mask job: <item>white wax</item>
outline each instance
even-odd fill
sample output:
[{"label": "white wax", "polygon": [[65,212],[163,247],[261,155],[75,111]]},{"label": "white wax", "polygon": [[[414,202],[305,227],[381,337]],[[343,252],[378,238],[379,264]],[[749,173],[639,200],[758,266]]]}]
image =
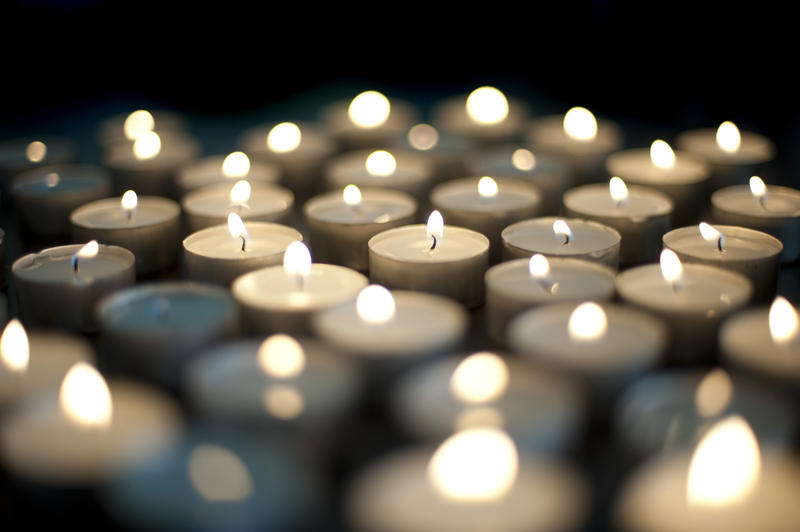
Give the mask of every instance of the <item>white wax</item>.
[{"label": "white wax", "polygon": [[219,220],[223,224],[230,212],[237,212],[244,220],[251,219],[257,219],[261,221],[268,221],[282,216],[293,207],[294,196],[289,190],[279,186],[264,184],[253,184],[250,198],[244,205],[236,205],[231,202],[230,193],[234,183],[225,182],[207,186],[193,191],[185,195],[181,203],[185,212],[192,216]]},{"label": "white wax", "polygon": [[[579,255],[604,254],[610,249],[620,244],[620,234],[612,228],[593,221],[575,218],[542,217],[516,223],[507,227],[502,233],[502,237],[505,244],[529,255],[540,253],[545,255],[567,257]],[[572,231],[573,235],[569,242],[565,244],[563,236],[555,234],[553,230],[553,223],[559,219],[563,219]]]},{"label": "white wax", "polygon": [[205,157],[188,163],[180,168],[176,177],[176,183],[180,192],[185,193],[206,186],[221,183],[227,183],[230,188],[239,180],[247,180],[253,185],[277,183],[280,177],[280,169],[274,165],[258,161],[251,161],[249,171],[245,176],[229,177],[224,175],[222,171],[222,165],[226,156],[222,155]]},{"label": "white wax", "polygon": [[779,240],[765,233],[741,227],[716,225],[713,227],[724,235],[724,244],[723,251],[719,250],[716,242],[709,242],[703,239],[697,226],[693,226],[676,229],[664,235],[663,241],[666,246],[682,254],[706,261],[712,261],[723,264],[727,262],[748,261],[778,256],[783,247]]},{"label": "white wax", "polygon": [[392,291],[397,306],[395,314],[387,323],[375,324],[365,322],[358,316],[354,301],[328,309],[315,317],[312,324],[315,334],[346,352],[370,359],[377,359],[397,357],[412,358],[441,351],[456,344],[467,330],[467,315],[460,305],[446,298],[424,293],[407,291]]},{"label": "white wax", "polygon": [[388,188],[404,191],[414,195],[420,194],[428,186],[433,174],[433,168],[429,156],[423,153],[397,150],[391,152],[396,161],[396,170],[389,176],[373,175],[368,172],[365,165],[366,159],[373,152],[369,150],[348,152],[333,159],[328,163],[324,171],[326,183],[329,189],[342,189],[349,184],[353,184],[361,188]]},{"label": "white wax", "polygon": [[710,163],[720,165],[749,165],[762,163],[775,158],[775,146],[768,138],[756,133],[744,131],[740,131],[741,143],[738,149],[733,153],[722,150],[716,142],[717,128],[704,128],[683,132],[676,137],[676,144],[680,149],[693,154]]},{"label": "white wax", "polygon": [[501,215],[520,210],[535,208],[540,201],[540,194],[534,187],[525,182],[511,179],[494,179],[498,186],[497,196],[487,198],[481,197],[478,192],[478,186],[479,176],[448,181],[437,186],[431,191],[430,197],[432,205],[448,210],[463,211],[471,213],[487,213],[495,215]]},{"label": "white wax", "polygon": [[445,225],[443,236],[437,243],[435,249],[431,250],[431,246],[425,239],[426,225],[419,224],[401,227],[383,232],[370,239],[369,246],[371,251],[386,258],[404,262],[425,264],[453,262],[476,257],[488,250],[488,240],[481,234],[467,229]]},{"label": "white wax", "polygon": [[14,275],[29,282],[49,285],[53,287],[66,284],[74,287],[87,286],[105,279],[116,277],[131,269],[133,264],[133,256],[126,250],[117,246],[100,245],[97,257],[78,259],[78,272],[75,271],[72,262],[73,255],[79,251],[83,245],[79,244],[46,249],[36,254],[31,254],[16,262],[13,268]]},{"label": "white wax", "polygon": [[748,216],[762,219],[781,218],[800,218],[800,191],[791,188],[771,185],[767,187],[767,194],[763,206],[752,194],[748,185],[726,187],[716,191],[712,194],[711,201],[715,208],[728,213]]},{"label": "white wax", "polygon": [[280,256],[280,262],[287,246],[292,242],[302,240],[302,236],[298,231],[282,225],[262,222],[247,222],[245,226],[249,234],[249,239],[243,252],[241,239],[235,239],[231,236],[227,225],[213,226],[193,233],[183,241],[184,247],[190,253],[207,258],[238,261],[257,258]]},{"label": "white wax", "polygon": [[526,103],[518,99],[506,97],[508,104],[508,114],[504,120],[494,124],[486,124],[475,121],[468,114],[466,110],[466,103],[468,96],[467,94],[449,98],[436,103],[433,109],[433,124],[442,131],[450,134],[478,139],[507,138],[513,136],[521,131],[530,114],[530,108]]},{"label": "white wax", "polygon": [[342,198],[342,190],[333,191],[313,198],[304,205],[304,212],[306,217],[336,225],[380,224],[412,215],[416,210],[416,203],[410,196],[397,191],[377,189],[367,189],[362,192],[361,202],[356,206],[347,205]]},{"label": "white wax", "polygon": [[611,196],[607,184],[592,184],[578,187],[568,190],[564,195],[564,205],[573,211],[590,216],[610,218],[628,219],[634,222],[644,222],[649,218],[668,215],[672,210],[673,205],[668,196],[655,190],[637,186],[628,186],[629,196],[627,202],[618,205]]},{"label": "white wax", "polygon": [[680,185],[703,182],[710,176],[707,165],[692,155],[685,152],[675,151],[675,164],[672,168],[664,169],[655,166],[652,162],[649,148],[639,148],[620,151],[609,155],[606,161],[606,169],[610,175],[618,176],[627,182],[645,185]]},{"label": "white wax", "polygon": [[580,140],[569,137],[563,128],[564,115],[554,115],[535,118],[528,134],[528,138],[531,144],[536,150],[568,157],[581,157],[602,156],[619,149],[623,143],[623,135],[621,129],[613,122],[603,119],[597,119],[597,134],[595,138],[588,140]]},{"label": "white wax", "polygon": [[72,224],[88,229],[120,229],[146,227],[161,224],[177,218],[180,214],[180,208],[178,204],[166,198],[155,196],[139,196],[137,208],[129,220],[121,205],[121,198],[117,197],[98,200],[84,205],[72,212],[71,219]]}]

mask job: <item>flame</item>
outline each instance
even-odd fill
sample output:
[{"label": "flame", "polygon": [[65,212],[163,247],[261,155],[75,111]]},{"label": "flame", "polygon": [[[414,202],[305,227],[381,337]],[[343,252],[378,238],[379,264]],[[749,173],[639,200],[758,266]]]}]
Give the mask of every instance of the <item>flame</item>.
[{"label": "flame", "polygon": [[247,180],[238,180],[232,187],[230,191],[229,196],[231,203],[235,205],[243,205],[247,203],[251,196],[252,188],[250,184]]},{"label": "flame", "polygon": [[79,425],[90,427],[106,427],[111,424],[112,414],[112,398],[108,387],[104,379],[96,369],[85,362],[77,362],[67,373],[63,380],[60,390],[60,407],[70,420]]},{"label": "flame", "polygon": [[776,344],[786,344],[790,343],[796,339],[800,325],[796,309],[782,296],[777,296],[770,307],[768,320],[769,324],[770,335]]},{"label": "flame", "polygon": [[134,141],[143,134],[149,132],[153,131],[155,125],[154,118],[151,113],[145,110],[136,110],[127,116],[123,125],[124,134],[128,140]]},{"label": "flame", "polygon": [[519,457],[517,450],[511,438],[504,431],[493,428],[472,428],[455,433],[442,443],[432,456],[427,469],[429,481],[441,497],[459,502],[485,502],[501,499],[513,486],[517,478]]},{"label": "flame", "polygon": [[236,240],[241,240],[242,244],[242,251],[245,251],[246,246],[249,242],[249,234],[241,218],[238,214],[232,212],[228,214],[227,221],[228,230],[232,238]]},{"label": "flame", "polygon": [[745,420],[736,414],[724,419],[713,426],[700,442],[693,454],[688,474],[686,493],[688,503],[692,505],[718,507],[728,506],[742,501],[753,491],[759,480],[761,469],[761,458],[757,440],[752,430]]},{"label": "flame", "polygon": [[596,138],[598,126],[595,116],[587,109],[583,107],[573,107],[564,115],[563,126],[565,132],[570,138],[580,141],[589,141]]},{"label": "flame", "polygon": [[438,210],[433,210],[429,216],[426,227],[426,242],[431,245],[431,249],[433,249],[440,244],[443,238],[444,226],[444,221],[442,215]]},{"label": "flame", "polygon": [[253,492],[253,480],[248,470],[239,457],[229,450],[215,444],[197,444],[190,453],[188,463],[188,473],[192,486],[203,499],[210,502],[231,502],[240,501],[250,498]]},{"label": "flame", "polygon": [[600,339],[605,335],[608,327],[607,315],[601,306],[593,302],[586,302],[577,306],[570,315],[568,322],[568,331],[570,338],[574,341],[582,342],[593,341]]},{"label": "flame", "polygon": [[518,148],[512,154],[512,163],[515,168],[521,171],[529,171],[534,169],[536,165],[536,159],[533,153],[529,150],[522,148]]},{"label": "flame", "polygon": [[283,258],[283,267],[287,275],[296,276],[301,279],[305,279],[310,275],[312,262],[310,252],[305,244],[299,241],[294,241],[288,245]]},{"label": "flame", "polygon": [[724,121],[718,128],[716,132],[716,143],[720,149],[728,153],[734,153],[739,150],[741,143],[741,135],[737,126],[732,121]]},{"label": "flame", "polygon": [[439,135],[437,130],[432,126],[428,124],[418,124],[409,129],[408,135],[408,140],[410,145],[414,148],[421,151],[427,151],[435,147],[439,140]]},{"label": "flame", "polygon": [[14,318],[8,322],[0,338],[0,358],[2,361],[2,365],[13,373],[24,373],[27,369],[29,364],[30,350],[28,338],[24,328],[18,319]]},{"label": "flame", "polygon": [[758,176],[752,176],[749,180],[749,185],[752,195],[758,199],[762,199],[766,196],[767,192],[767,188],[763,180]]},{"label": "flame", "polygon": [[121,200],[121,205],[123,212],[129,215],[133,213],[136,209],[138,205],[138,198],[136,194],[133,190],[128,190],[122,195]]},{"label": "flame", "polygon": [[556,219],[553,224],[553,231],[556,236],[563,237],[564,241],[563,244],[568,244],[572,241],[573,237],[573,232],[566,222],[561,219]]},{"label": "flame", "polygon": [[699,230],[703,239],[708,242],[715,243],[720,251],[723,251],[725,242],[725,237],[721,232],[706,222],[701,222],[699,225]]},{"label": "flame", "polygon": [[548,259],[543,255],[538,253],[531,256],[529,263],[529,271],[532,277],[538,280],[546,279],[550,274],[550,267]]},{"label": "flame", "polygon": [[726,372],[720,368],[715,368],[706,375],[699,384],[695,393],[695,405],[698,412],[701,416],[708,418],[718,415],[730,404],[733,394],[733,384],[730,378]]},{"label": "flame", "polygon": [[92,240],[81,247],[77,254],[79,258],[87,259],[96,257],[99,252],[99,245],[97,240]]},{"label": "flame", "polygon": [[617,206],[622,206],[627,203],[629,196],[629,191],[624,181],[620,178],[614,175],[609,181],[609,189],[612,199]]},{"label": "flame", "polygon": [[222,173],[227,178],[240,178],[245,176],[249,173],[251,165],[249,157],[243,152],[237,151],[229,154],[224,158],[222,165]]},{"label": "flame", "polygon": [[509,112],[508,101],[502,92],[493,87],[487,86],[483,86],[478,88],[471,92],[466,101],[466,111],[469,117],[474,121],[478,123],[488,125],[497,124],[505,120]]},{"label": "flame", "polygon": [[356,310],[359,317],[362,321],[372,324],[382,324],[387,322],[392,319],[395,314],[396,308],[396,303],[390,291],[383,286],[374,284],[366,287],[360,291],[356,300]]},{"label": "flame", "polygon": [[305,353],[299,342],[287,334],[275,334],[263,341],[259,347],[257,355],[259,364],[264,373],[272,377],[284,379],[296,377],[302,373],[305,367]]},{"label": "flame", "polygon": [[153,131],[149,131],[141,134],[135,139],[133,146],[134,155],[138,160],[155,158],[161,151],[161,140],[159,135]]},{"label": "flame", "polygon": [[47,152],[47,148],[46,144],[40,141],[32,141],[26,146],[25,153],[27,158],[30,162],[37,163],[42,161],[45,157]]},{"label": "flame", "polygon": [[360,205],[362,200],[362,196],[359,188],[356,185],[350,184],[344,188],[343,193],[343,200],[347,205],[351,206],[355,206]]},{"label": "flame", "polygon": [[669,249],[663,249],[660,255],[660,265],[663,278],[668,282],[675,285],[681,280],[683,273],[683,268],[680,260],[676,253]]},{"label": "flame", "polygon": [[305,407],[305,400],[300,390],[293,386],[282,384],[275,384],[267,387],[262,394],[262,401],[267,412],[274,417],[283,420],[288,420],[297,418],[303,411]]},{"label": "flame", "polygon": [[48,188],[54,188],[59,185],[60,181],[60,177],[57,173],[53,172],[48,174],[45,178],[45,183]]},{"label": "flame", "polygon": [[498,192],[498,186],[495,180],[488,176],[484,176],[479,179],[477,187],[480,197],[485,198],[492,198],[497,196]]},{"label": "flame", "polygon": [[373,90],[369,90],[361,93],[352,100],[348,108],[348,115],[351,121],[356,125],[363,128],[374,128],[383,125],[388,119],[390,114],[391,108],[389,100],[381,93]]},{"label": "flame", "polygon": [[273,127],[269,132],[266,139],[267,147],[272,151],[276,153],[286,153],[294,151],[300,144],[302,140],[302,136],[300,128],[295,124],[291,122],[282,122]]},{"label": "flame", "polygon": [[384,150],[375,150],[366,158],[365,165],[366,169],[369,174],[375,176],[388,176],[393,174],[396,169],[396,159],[392,154]]},{"label": "flame", "polygon": [[653,165],[661,169],[670,169],[674,167],[675,163],[675,154],[669,144],[662,140],[655,140],[650,147],[650,157]]},{"label": "flame", "polygon": [[459,363],[452,375],[450,381],[450,389],[453,395],[461,402],[471,404],[486,403],[497,399],[504,394],[508,387],[509,373],[506,363],[496,354],[488,352],[480,352],[469,356]]}]

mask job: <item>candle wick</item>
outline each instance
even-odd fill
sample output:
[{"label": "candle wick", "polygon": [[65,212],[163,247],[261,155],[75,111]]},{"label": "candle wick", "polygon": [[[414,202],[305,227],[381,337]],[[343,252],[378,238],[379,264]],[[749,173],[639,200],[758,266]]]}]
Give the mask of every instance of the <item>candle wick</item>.
[{"label": "candle wick", "polygon": [[436,247],[437,243],[437,239],[435,235],[432,234],[431,236],[433,240],[433,242],[429,250],[429,251],[433,251]]},{"label": "candle wick", "polygon": [[719,237],[717,241],[717,245],[719,253],[723,253],[724,251],[722,243],[722,237]]},{"label": "candle wick", "polygon": [[758,202],[762,209],[766,211],[765,199],[765,195],[760,195],[762,196],[758,196]]},{"label": "candle wick", "polygon": [[76,254],[71,257],[71,260],[74,274],[77,274],[79,269],[78,264],[78,255]]},{"label": "candle wick", "polygon": [[566,245],[570,243],[570,238],[568,234],[563,234],[564,240],[562,243],[562,245]]},{"label": "candle wick", "polygon": [[246,250],[246,238],[243,236],[240,237],[242,241],[241,250],[244,253]]},{"label": "candle wick", "polygon": [[133,210],[132,209],[128,209],[127,211],[126,209],[126,224],[130,224],[132,220],[133,212]]}]

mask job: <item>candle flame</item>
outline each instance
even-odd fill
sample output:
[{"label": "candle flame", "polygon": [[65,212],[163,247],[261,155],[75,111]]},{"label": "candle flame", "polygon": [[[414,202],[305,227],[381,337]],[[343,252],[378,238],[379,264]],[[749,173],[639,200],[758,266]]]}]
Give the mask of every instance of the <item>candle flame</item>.
[{"label": "candle flame", "polygon": [[716,132],[716,142],[719,148],[727,153],[734,153],[739,150],[741,143],[741,135],[737,126],[732,121],[726,121],[721,123]]},{"label": "candle flame", "polygon": [[467,429],[456,433],[443,442],[433,455],[429,462],[427,471],[429,481],[440,496],[458,502],[486,502],[500,499],[510,491],[516,481],[519,459],[516,447],[512,439],[502,430],[484,427]]},{"label": "candle flame", "polygon": [[0,337],[0,358],[3,364],[2,365],[13,373],[24,373],[27,369],[29,364],[30,350],[28,338],[24,328],[18,319],[14,318],[8,322]]},{"label": "candle flame", "polygon": [[305,402],[304,397],[299,389],[294,386],[283,384],[272,384],[265,389],[262,394],[262,400],[264,407],[270,415],[278,419],[287,420],[295,419],[301,415],[305,407]]},{"label": "candle flame", "polygon": [[663,278],[669,283],[675,286],[680,282],[683,274],[683,269],[681,261],[675,252],[669,249],[663,249],[660,255],[660,265]]},{"label": "candle flame", "polygon": [[442,215],[437,209],[431,212],[428,218],[426,228],[426,242],[432,247],[429,249],[433,249],[440,244],[443,238],[444,226],[444,221]]},{"label": "candle flame", "polygon": [[757,440],[751,428],[741,416],[733,415],[720,421],[711,428],[698,445],[692,457],[687,479],[686,496],[690,505],[717,507],[718,508],[733,505],[747,498],[757,485],[761,471],[761,457]]},{"label": "candle flame", "polygon": [[730,378],[726,372],[720,368],[715,368],[706,375],[699,384],[695,393],[695,405],[698,412],[702,417],[708,418],[716,416],[723,412],[727,408],[731,401],[733,394],[733,384]]},{"label": "candle flame", "polygon": [[343,200],[347,205],[351,206],[355,206],[360,205],[362,200],[362,196],[359,188],[356,185],[350,184],[344,188],[343,193]]},{"label": "candle flame", "polygon": [[770,308],[768,318],[770,334],[774,342],[781,345],[791,343],[796,339],[800,326],[800,322],[796,309],[783,296],[777,296],[774,300]]},{"label": "candle flame", "polygon": [[536,159],[533,153],[529,150],[522,148],[518,148],[512,154],[512,163],[515,168],[521,171],[530,171],[534,169],[536,165]]},{"label": "candle flame", "polygon": [[247,203],[251,196],[252,188],[250,184],[247,180],[238,180],[232,187],[229,194],[229,197],[232,204],[241,206]]},{"label": "candle flame", "polygon": [[607,315],[601,306],[593,302],[586,302],[577,306],[570,315],[568,322],[568,332],[571,339],[578,342],[584,342],[595,341],[602,338],[606,333],[608,325]]},{"label": "candle flame", "polygon": [[246,247],[249,242],[249,233],[246,228],[243,221],[239,215],[233,212],[228,214],[227,221],[228,230],[232,238],[238,241],[241,241],[242,251],[246,251]]},{"label": "candle flame", "polygon": [[109,389],[104,379],[96,369],[85,362],[77,362],[67,373],[62,382],[60,390],[60,407],[70,420],[79,425],[90,427],[106,427],[111,424],[112,414],[112,400]]},{"label": "candle flame", "polygon": [[532,277],[538,280],[546,279],[550,274],[550,267],[548,259],[543,254],[536,254],[532,255],[529,261],[529,271]]},{"label": "candle flame", "polygon": [[47,148],[46,144],[40,141],[31,141],[26,147],[25,153],[27,158],[30,162],[37,163],[42,161],[45,157],[47,153]]},{"label": "candle flame", "polygon": [[122,195],[121,200],[121,206],[123,210],[127,215],[131,215],[136,209],[138,205],[138,198],[136,194],[133,190],[128,190]]},{"label": "candle flame", "polygon": [[286,153],[294,151],[300,144],[302,140],[302,134],[300,129],[295,123],[289,122],[283,122],[274,126],[269,132],[266,139],[267,147],[272,151],[276,153]]},{"label": "candle flame", "polygon": [[81,247],[77,253],[77,257],[85,259],[96,257],[99,252],[99,245],[96,239],[89,242]]},{"label": "candle flame", "polygon": [[486,125],[498,124],[506,118],[509,112],[509,107],[508,102],[505,96],[501,91],[494,87],[488,86],[484,86],[478,88],[471,92],[466,101],[466,111],[469,117],[475,122]]},{"label": "candle flame", "polygon": [[464,403],[469,404],[487,403],[495,400],[502,396],[508,388],[509,374],[507,365],[498,355],[488,352],[480,352],[471,355],[461,361],[452,374],[450,381],[450,389],[455,398]]},{"label": "candle flame", "polygon": [[310,275],[312,262],[310,252],[307,246],[303,242],[295,241],[289,244],[284,254],[283,261],[284,271],[289,275],[296,276],[303,280]]},{"label": "candle flame", "polygon": [[396,159],[392,154],[384,150],[375,150],[366,158],[365,165],[366,169],[369,174],[375,176],[388,176],[393,174],[396,169]]},{"label": "candle flame", "polygon": [[222,165],[222,173],[227,178],[240,178],[245,176],[250,172],[251,164],[249,157],[243,152],[237,151],[229,154],[224,158]]},{"label": "candle flame", "polygon": [[675,154],[669,144],[662,140],[656,140],[651,144],[650,151],[650,156],[652,164],[658,168],[663,169],[670,169],[674,167],[676,159]]},{"label": "candle flame", "polygon": [[706,222],[701,222],[699,225],[699,230],[703,239],[708,242],[715,243],[720,251],[724,251],[725,237],[721,232]]},{"label": "candle flame", "polygon": [[259,347],[257,355],[259,365],[264,373],[272,377],[283,379],[294,378],[301,374],[305,367],[306,359],[304,350],[298,341],[285,334],[275,334],[264,340]]},{"label": "candle flame", "polygon": [[763,180],[758,176],[752,176],[749,180],[749,186],[751,193],[755,198],[760,200],[766,197],[767,192],[767,188]]},{"label": "candle flame", "polygon": [[45,183],[48,188],[54,188],[59,185],[60,181],[60,177],[57,172],[53,172],[48,174],[45,178]]},{"label": "candle flame", "polygon": [[497,196],[498,192],[498,186],[495,180],[488,176],[484,176],[479,179],[477,187],[480,197],[485,198],[492,198]]},{"label": "candle flame", "polygon": [[612,199],[618,206],[622,206],[627,203],[629,196],[629,192],[627,186],[623,180],[617,176],[613,176],[609,181],[609,189]]},{"label": "candle flame", "polygon": [[154,118],[151,113],[146,110],[136,110],[128,115],[125,120],[123,126],[124,133],[127,139],[134,142],[141,135],[148,132],[153,131],[155,125],[154,122]]},{"label": "candle flame", "polygon": [[161,140],[159,135],[153,131],[149,131],[141,134],[135,139],[133,146],[134,154],[136,158],[141,160],[154,158],[161,152]]},{"label": "candle flame", "polygon": [[352,100],[348,108],[348,115],[351,121],[356,125],[363,128],[375,128],[381,126],[387,121],[390,115],[391,108],[389,100],[381,93],[373,90],[369,90],[361,93]]},{"label": "candle flame", "polygon": [[573,107],[564,115],[563,126],[565,132],[570,138],[580,141],[589,141],[596,138],[598,126],[595,116],[587,109],[583,107]]},{"label": "candle flame", "polygon": [[356,302],[356,310],[359,317],[362,321],[372,324],[382,324],[387,322],[392,319],[395,314],[396,308],[396,303],[390,291],[383,286],[373,284],[362,289],[359,293]]},{"label": "candle flame", "polygon": [[192,486],[195,490],[205,501],[214,502],[231,502],[242,501],[251,497],[253,492],[253,480],[247,468],[238,456],[229,450],[218,445],[203,443],[195,446],[190,453],[188,463],[188,475]]},{"label": "candle flame", "polygon": [[414,148],[421,151],[427,151],[435,147],[439,140],[439,135],[437,130],[432,126],[428,124],[418,124],[410,128],[407,136],[410,145]]},{"label": "candle flame", "polygon": [[569,226],[565,221],[561,219],[556,219],[553,224],[553,231],[555,235],[563,238],[563,244],[568,244],[572,242],[573,236],[573,232]]}]

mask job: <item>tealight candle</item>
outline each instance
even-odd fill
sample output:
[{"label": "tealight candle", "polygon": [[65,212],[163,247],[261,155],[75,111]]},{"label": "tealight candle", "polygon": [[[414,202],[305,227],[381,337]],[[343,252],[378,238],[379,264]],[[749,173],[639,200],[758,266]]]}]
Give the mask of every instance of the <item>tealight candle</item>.
[{"label": "tealight candle", "polygon": [[65,139],[51,138],[26,138],[10,140],[0,143],[0,177],[5,185],[8,178],[27,170],[42,166],[67,163],[72,160],[74,152],[74,146],[72,142]]},{"label": "tealight candle", "polygon": [[17,210],[26,228],[38,237],[49,238],[63,238],[69,235],[69,218],[72,211],[85,204],[111,195],[111,181],[109,172],[100,166],[74,165],[57,165],[38,168],[21,173],[12,182],[11,190]]},{"label": "tealight candle", "polygon": [[108,296],[98,303],[97,315],[101,330],[101,356],[111,366],[174,388],[186,361],[207,345],[233,335],[239,331],[240,319],[238,308],[227,289],[199,283],[181,282],[165,282],[135,286]]},{"label": "tealight candle", "polygon": [[491,339],[499,345],[505,345],[507,325],[517,316],[526,310],[536,306],[558,302],[589,300],[601,301],[613,299],[615,293],[614,284],[614,271],[607,267],[597,263],[569,258],[552,258],[548,260],[544,255],[537,254],[528,259],[519,259],[506,262],[494,266],[487,271],[485,276],[486,292],[486,321],[487,331]]},{"label": "tealight candle", "polygon": [[753,301],[762,303],[771,301],[775,295],[780,264],[780,256],[783,246],[779,240],[765,233],[741,227],[719,225],[715,227],[703,222],[699,226],[679,228],[663,235],[663,247],[674,250],[682,261],[706,264],[721,267],[745,275],[752,281],[754,289]]},{"label": "tealight candle", "polygon": [[87,244],[70,245],[51,248],[23,256],[14,262],[11,269],[18,301],[20,317],[28,326],[53,327],[82,332],[92,332],[98,330],[94,312],[97,301],[111,293],[135,284],[134,254],[119,246],[99,245],[95,240]]},{"label": "tealight candle", "polygon": [[655,140],[649,149],[632,149],[620,151],[609,155],[606,161],[606,168],[609,174],[620,177],[628,183],[645,186],[661,191],[672,199],[674,204],[673,222],[677,225],[690,225],[697,222],[704,208],[710,172],[706,164],[687,152],[674,152],[670,146],[662,140]]},{"label": "tealight candle", "polygon": [[320,262],[338,264],[363,272],[368,271],[368,242],[371,237],[385,230],[412,223],[417,214],[417,203],[414,198],[402,192],[378,189],[367,189],[362,192],[356,185],[348,185],[341,191],[335,191],[312,198],[304,206],[303,210],[309,232],[310,242],[314,255]]},{"label": "tealight candle", "polygon": [[586,410],[585,399],[579,387],[572,381],[512,358],[501,357],[493,353],[481,352],[469,355],[465,358],[450,356],[413,369],[401,379],[394,393],[393,410],[403,428],[414,437],[428,441],[444,439],[455,430],[479,426],[503,427],[523,450],[538,453],[559,453],[570,447],[579,432]]},{"label": "tealight candle", "polygon": [[616,230],[621,236],[619,263],[624,266],[654,260],[660,251],[661,247],[660,239],[670,228],[673,206],[672,200],[663,193],[644,187],[633,186],[629,187],[620,179],[614,175],[609,182],[608,186],[600,184],[585,185],[568,190],[563,197],[565,215],[593,220]]},{"label": "tealight candle", "polygon": [[529,107],[523,102],[514,98],[509,99],[496,87],[484,86],[476,89],[466,96],[462,95],[444,100],[436,104],[433,110],[433,124],[446,133],[474,139],[483,142],[509,141],[521,131],[529,114]]},{"label": "tealight candle", "polygon": [[481,233],[490,240],[490,261],[495,262],[500,260],[502,247],[501,232],[506,226],[518,221],[536,216],[539,211],[541,196],[537,189],[524,181],[509,179],[494,179],[488,176],[477,178],[466,178],[449,181],[434,187],[429,195],[432,207],[440,211],[450,224],[474,230]]},{"label": "tealight candle", "polygon": [[331,160],[324,171],[327,188],[340,190],[350,183],[362,188],[388,188],[408,193],[418,199],[424,199],[433,177],[433,170],[429,157],[422,153],[394,150],[390,152],[385,150],[347,152]]},{"label": "tealight candle", "polygon": [[711,195],[712,216],[716,223],[748,227],[773,235],[783,243],[784,248],[781,258],[782,262],[794,262],[800,255],[800,191],[791,188],[771,185],[767,187],[759,176],[752,176],[749,185],[727,187],[716,191]]},{"label": "tealight candle", "polygon": [[508,341],[514,352],[532,360],[581,378],[602,398],[608,398],[617,392],[624,384],[653,367],[660,361],[666,350],[668,341],[666,328],[659,320],[639,310],[622,306],[585,302],[578,305],[571,303],[544,306],[526,312],[517,317],[510,325],[508,331]]},{"label": "tealight candle", "polygon": [[220,183],[200,188],[186,194],[181,202],[189,232],[195,232],[205,228],[226,223],[228,214],[233,211],[245,220],[252,221],[286,223],[290,221],[295,198],[290,190],[276,185],[262,184],[252,185],[246,180],[240,180],[233,183]]},{"label": "tealight candle", "polygon": [[220,155],[205,157],[195,161],[191,161],[179,169],[175,182],[179,197],[183,197],[189,192],[206,186],[221,183],[232,185],[239,180],[244,179],[254,185],[277,183],[281,175],[279,167],[274,164],[257,161],[253,161],[243,152],[237,151],[224,156]]},{"label": "tealight candle", "polygon": [[550,257],[573,258],[597,262],[615,270],[618,268],[621,236],[615,229],[594,221],[575,218],[542,217],[523,221],[510,225],[502,231],[501,236],[503,244],[503,259],[527,258],[537,253]]},{"label": "tealight candle", "polygon": [[752,297],[752,283],[743,275],[716,267],[703,264],[683,264],[672,250],[663,250],[660,263],[636,267],[620,273],[616,279],[617,292],[623,301],[651,312],[659,316],[670,326],[673,358],[683,361],[695,361],[712,358],[715,352],[717,332],[720,323],[728,315],[744,307]]},{"label": "tealight candle", "polygon": [[163,136],[183,135],[186,130],[186,122],[182,116],[173,112],[161,110],[150,111],[143,109],[139,109],[127,114],[122,114],[109,117],[98,126],[98,140],[101,147],[108,149],[113,146],[133,142],[142,134],[154,131]]},{"label": "tealight candle", "polygon": [[434,167],[433,178],[435,182],[439,182],[470,174],[465,164],[465,158],[476,148],[476,142],[468,138],[447,134],[441,134],[432,124],[420,123],[411,127],[408,131],[406,137],[398,146],[404,150],[411,150],[423,153],[429,157]]},{"label": "tealight candle", "polygon": [[667,454],[648,461],[627,479],[617,502],[616,519],[622,528],[628,530],[661,530],[666,532],[692,530],[725,530],[734,532],[764,530],[792,530],[800,527],[800,511],[796,502],[800,494],[800,463],[797,458],[776,449],[760,448],[752,429],[740,416],[733,415],[720,421],[710,429],[694,450]]},{"label": "tealight candle", "polygon": [[310,253],[304,243],[296,242],[287,247],[283,257],[283,266],[274,266],[253,271],[237,278],[232,284],[231,291],[242,310],[242,318],[246,329],[253,332],[267,334],[278,332],[300,334],[310,332],[310,321],[313,314],[327,308],[355,299],[359,290],[368,284],[367,278],[354,270],[337,265],[312,263]]},{"label": "tealight candle", "polygon": [[564,115],[547,116],[534,119],[527,137],[535,152],[561,158],[571,167],[579,182],[592,182],[602,172],[602,165],[607,155],[622,148],[624,137],[618,125],[608,120],[597,120],[593,113],[584,107],[573,107]]},{"label": "tealight candle", "polygon": [[378,91],[368,90],[359,94],[351,100],[335,102],[323,110],[322,119],[330,135],[351,149],[368,148],[390,145],[405,134],[409,127],[417,121],[417,112],[411,104],[395,98],[389,99]]},{"label": "tealight candle", "polygon": [[395,289],[406,289],[430,292],[453,298],[470,308],[479,306],[484,300],[483,275],[488,267],[489,251],[489,240],[483,235],[469,229],[450,226],[445,228],[443,219],[439,211],[433,211],[429,217],[427,225],[410,225],[384,231],[371,238],[368,243],[370,277],[373,282]]},{"label": "tealight candle", "polygon": [[153,196],[138,197],[134,191],[128,191],[120,198],[110,198],[93,201],[74,210],[70,216],[73,239],[80,241],[87,241],[95,239],[104,244],[116,245],[130,250],[135,255],[137,275],[153,274],[170,267],[177,262],[180,237],[180,206],[170,199]]},{"label": "tealight candle", "polygon": [[302,235],[293,228],[277,224],[261,222],[248,222],[246,225],[236,213],[230,213],[227,225],[213,226],[193,233],[183,241],[185,273],[189,280],[228,286],[239,276],[254,270],[282,263],[284,250],[292,242],[302,240]]},{"label": "tealight candle", "polygon": [[180,433],[180,415],[177,406],[165,394],[129,381],[113,381],[108,384],[94,368],[85,362],[76,362],[66,374],[59,390],[31,398],[8,415],[0,426],[0,455],[7,469],[17,476],[41,485],[72,487],[101,485],[128,468],[140,466],[174,444]]},{"label": "tealight candle", "polygon": [[571,467],[564,464],[519,453],[513,441],[504,431],[492,428],[475,428],[458,432],[443,442],[435,452],[429,447],[415,447],[399,450],[383,457],[360,472],[348,488],[346,499],[346,513],[351,526],[360,531],[386,530],[416,532],[435,530],[445,532],[459,531],[464,532],[492,530],[498,532],[521,530],[533,531],[578,529],[586,518],[588,507],[588,488],[583,478]]}]

